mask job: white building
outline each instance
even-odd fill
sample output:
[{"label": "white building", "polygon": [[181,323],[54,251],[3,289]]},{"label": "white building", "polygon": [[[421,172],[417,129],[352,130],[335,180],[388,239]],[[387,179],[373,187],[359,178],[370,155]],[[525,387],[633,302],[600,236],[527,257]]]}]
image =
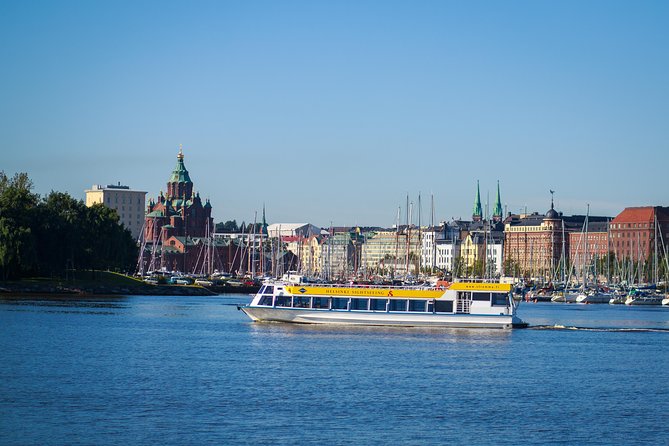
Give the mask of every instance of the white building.
[{"label": "white building", "polygon": [[145,196],[147,192],[143,191],[132,190],[127,186],[119,184],[117,185],[93,185],[91,189],[85,191],[86,195],[86,206],[91,206],[100,203],[109,208],[116,210],[122,225],[129,230],[135,240],[139,239],[143,227],[146,207],[145,202]]},{"label": "white building", "polygon": [[460,255],[460,251],[461,243],[457,240],[438,239],[436,243],[436,267],[442,270],[452,272],[455,259],[457,259]]},{"label": "white building", "polygon": [[309,223],[274,223],[267,226],[268,237],[286,237],[297,236],[307,238],[311,236],[321,234],[321,229]]}]

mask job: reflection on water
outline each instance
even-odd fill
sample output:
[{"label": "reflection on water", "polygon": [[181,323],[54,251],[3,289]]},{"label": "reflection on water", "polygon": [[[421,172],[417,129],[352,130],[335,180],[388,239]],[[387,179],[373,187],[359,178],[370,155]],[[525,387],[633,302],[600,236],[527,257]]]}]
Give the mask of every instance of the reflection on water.
[{"label": "reflection on water", "polygon": [[337,338],[341,340],[359,339],[363,336],[366,341],[419,342],[488,342],[492,341],[507,342],[512,334],[512,330],[494,329],[433,328],[419,327],[367,326],[347,325],[301,324],[294,324],[275,322],[252,322],[249,327],[251,336],[265,339],[280,336],[290,337],[298,336],[304,339],[317,339]]}]

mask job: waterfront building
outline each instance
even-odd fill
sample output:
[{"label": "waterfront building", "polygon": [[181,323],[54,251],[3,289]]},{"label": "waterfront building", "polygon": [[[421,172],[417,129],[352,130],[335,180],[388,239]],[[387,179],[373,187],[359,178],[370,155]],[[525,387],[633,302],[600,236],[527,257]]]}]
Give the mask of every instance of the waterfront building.
[{"label": "waterfront building", "polygon": [[[166,194],[161,191],[157,199],[149,201],[144,223],[143,240],[140,254],[139,271],[144,272],[163,268],[184,273],[194,273],[203,255],[203,247],[208,246],[208,260],[207,269],[225,270],[225,264],[230,262],[226,255],[232,248],[217,242],[213,236],[214,228],[212,216],[212,207],[208,199],[203,203],[199,193],[194,192],[193,183],[185,166],[183,152],[180,148],[177,158],[177,163],[168,180]],[[197,241],[206,238],[206,243]]]},{"label": "waterfront building", "polygon": [[[569,220],[565,220],[565,226],[568,231],[568,258],[573,266],[575,272],[581,278],[584,272],[582,268],[588,268],[593,274],[596,268],[595,261],[604,259],[610,253],[610,243],[608,230],[609,226],[608,221],[598,221],[600,217],[593,217],[594,221],[588,219],[587,230],[583,222],[578,221],[578,215]],[[580,222],[581,228],[578,227]]]},{"label": "waterfront building", "polygon": [[[573,265],[576,257],[580,256],[575,274],[582,274],[582,265],[590,264],[595,256],[603,256],[606,252],[606,242],[604,234],[610,217],[577,215],[565,216],[554,209],[553,199],[551,199],[551,209],[544,215],[535,212],[531,214],[509,215],[504,221],[504,260],[503,264],[504,274],[508,276],[519,276],[549,280],[558,278],[558,273],[568,275],[569,271],[564,271],[563,265]],[[586,241],[591,250],[586,259],[584,255]],[[585,229],[586,218],[593,235]],[[576,248],[571,244],[576,242]]]},{"label": "waterfront building", "polygon": [[445,239],[438,239],[436,243],[436,267],[443,271],[452,272],[455,265],[456,259],[460,258],[460,251],[461,243],[459,239],[452,238],[448,239],[444,238]]},{"label": "waterfront building", "polygon": [[361,257],[366,270],[376,274],[406,275],[408,262],[408,274],[414,274],[418,271],[421,254],[420,239],[424,234],[415,227],[409,228],[401,225],[399,231],[397,229],[375,230],[368,233],[365,238]]},{"label": "waterfront building", "polygon": [[352,236],[351,232],[336,232],[324,239],[321,249],[321,263],[324,278],[328,280],[339,280],[348,278],[353,271],[354,259],[355,252],[353,248]]},{"label": "waterfront building", "polygon": [[563,242],[563,221],[562,215],[555,211],[553,202],[551,198],[551,207],[545,215],[536,213],[531,214],[511,215],[504,221],[504,261],[503,274],[507,276],[525,276],[523,277],[550,279],[559,263],[561,257]]},{"label": "waterfront building", "polygon": [[503,227],[500,223],[494,224],[489,221],[480,221],[478,222],[472,222],[465,234],[460,246],[461,268],[465,271],[458,271],[459,275],[469,276],[471,275],[488,278],[499,274],[502,266]]},{"label": "waterfront building", "polygon": [[129,230],[136,241],[141,235],[142,228],[144,220],[145,196],[147,192],[143,191],[133,190],[128,186],[119,184],[103,186],[98,184],[93,185],[91,189],[85,191],[85,200],[86,206],[91,206],[95,204],[102,204],[116,211],[119,217],[119,223]]},{"label": "waterfront building", "polygon": [[436,268],[440,268],[437,265],[437,245],[439,241],[444,240],[445,236],[445,230],[444,232],[445,223],[438,227],[432,226],[423,228],[421,239],[421,263],[424,268],[431,271]]},{"label": "waterfront building", "polygon": [[313,235],[308,237],[296,236],[282,236],[282,242],[286,245],[286,250],[294,254],[298,260],[298,264],[297,271],[301,274],[310,277],[320,277],[322,273],[322,242],[324,237],[320,235]]},{"label": "waterfront building", "polygon": [[669,241],[669,207],[655,206],[646,206],[642,207],[627,207],[610,222],[610,234],[611,248],[618,260],[636,263],[636,265],[631,265],[629,269],[647,270],[645,279],[657,280],[657,258],[662,257]]},{"label": "waterfront building", "polygon": [[146,241],[150,243],[156,242],[160,243],[173,236],[188,237],[204,237],[213,232],[212,207],[208,199],[203,203],[198,192],[194,193],[192,180],[184,164],[184,155],[180,148],[177,158],[177,163],[167,183],[167,193],[165,194],[161,191],[156,200],[150,200],[147,209],[144,236]]},{"label": "waterfront building", "polygon": [[308,237],[321,234],[321,229],[312,224],[306,223],[274,223],[267,226],[267,233],[269,237]]}]

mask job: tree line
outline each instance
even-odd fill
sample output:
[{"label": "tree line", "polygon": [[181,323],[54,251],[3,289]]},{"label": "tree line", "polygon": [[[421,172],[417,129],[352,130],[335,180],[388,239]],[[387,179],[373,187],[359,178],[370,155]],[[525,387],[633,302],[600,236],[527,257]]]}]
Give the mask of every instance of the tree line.
[{"label": "tree line", "polygon": [[12,177],[7,176],[4,171],[0,171],[0,280],[10,280],[36,276],[64,277],[68,270],[101,270],[132,271],[136,263],[138,248],[130,232],[121,225],[116,211],[98,203],[88,208],[82,200],[75,199],[66,193],[53,191],[44,197],[32,192],[33,184],[26,173],[17,173]]}]

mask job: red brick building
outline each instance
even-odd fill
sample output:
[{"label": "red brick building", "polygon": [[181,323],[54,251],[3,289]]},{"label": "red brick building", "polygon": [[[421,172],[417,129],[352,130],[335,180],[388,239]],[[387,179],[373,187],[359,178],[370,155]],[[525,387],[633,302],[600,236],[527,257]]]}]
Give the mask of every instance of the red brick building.
[{"label": "red brick building", "polygon": [[181,149],[177,156],[177,164],[167,183],[167,194],[163,195],[162,191],[155,201],[151,199],[148,205],[145,220],[145,228],[144,235],[147,242],[152,243],[156,242],[161,243],[173,236],[188,237],[205,237],[209,232],[213,233],[213,218],[211,217],[212,207],[208,200],[203,204],[199,194],[193,192],[193,183],[184,164],[184,156]]},{"label": "red brick building", "polygon": [[612,251],[618,259],[627,259],[645,261],[653,258],[657,241],[658,255],[663,255],[662,242],[666,246],[669,241],[669,207],[652,206],[644,207],[630,207],[626,208],[612,220],[610,230]]}]

